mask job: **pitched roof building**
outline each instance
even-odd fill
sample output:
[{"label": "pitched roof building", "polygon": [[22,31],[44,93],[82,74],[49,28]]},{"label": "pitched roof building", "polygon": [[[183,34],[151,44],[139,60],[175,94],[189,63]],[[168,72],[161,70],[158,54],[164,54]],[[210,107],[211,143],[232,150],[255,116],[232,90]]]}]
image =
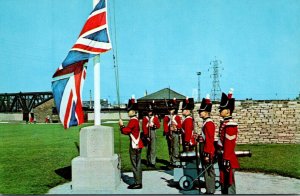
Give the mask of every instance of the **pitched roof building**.
[{"label": "pitched roof building", "polygon": [[[166,102],[167,100],[176,98],[177,101],[180,102],[186,99],[186,96],[183,95],[169,88],[165,88],[158,91],[137,99],[138,106],[138,110],[139,114],[143,114],[143,111],[145,111],[146,106],[154,101],[156,106],[157,107],[156,112],[161,118],[165,115],[168,114],[168,110],[166,104]],[[139,115],[140,118],[142,118],[142,115]]]},{"label": "pitched roof building", "polygon": [[138,99],[137,100],[137,101],[148,100],[152,100],[150,101],[154,100],[171,99],[175,98],[179,100],[181,99],[185,99],[186,97],[184,95],[180,94],[169,88],[165,88],[163,89],[162,89],[158,91],[151,94],[145,96]]}]

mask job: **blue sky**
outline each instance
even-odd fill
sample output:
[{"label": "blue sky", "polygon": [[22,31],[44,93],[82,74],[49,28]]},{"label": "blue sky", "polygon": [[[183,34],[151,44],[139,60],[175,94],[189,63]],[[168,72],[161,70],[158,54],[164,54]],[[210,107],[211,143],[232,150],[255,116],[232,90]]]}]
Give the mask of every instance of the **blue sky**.
[{"label": "blue sky", "polygon": [[[138,98],[144,96],[145,90],[149,93],[168,87],[184,95],[197,98],[198,81],[196,72],[201,71],[201,97],[210,92],[212,87],[211,68],[210,62],[216,59],[222,61],[220,83],[221,90],[227,93],[230,87],[235,89],[234,96],[238,99],[252,98],[257,99],[293,99],[300,93],[300,1],[296,0],[180,0],[108,0],[110,33],[114,49],[118,56],[121,101],[126,102],[132,93]],[[76,40],[79,33],[92,8],[92,0],[32,0],[28,1],[16,0],[0,0],[0,62],[1,82],[0,93],[11,92],[17,92],[50,91],[52,75],[61,63]],[[105,98],[112,102],[116,101],[116,90],[112,55],[113,50],[101,55],[101,98]],[[93,89],[93,65],[90,59],[83,95],[83,100],[89,100],[89,91]],[[112,22],[115,16],[116,23]]]}]

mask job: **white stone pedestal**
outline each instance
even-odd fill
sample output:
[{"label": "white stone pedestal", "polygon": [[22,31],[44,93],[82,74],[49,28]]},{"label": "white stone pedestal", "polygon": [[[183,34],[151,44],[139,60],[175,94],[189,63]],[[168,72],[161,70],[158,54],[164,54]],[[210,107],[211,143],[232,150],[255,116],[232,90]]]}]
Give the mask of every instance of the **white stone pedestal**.
[{"label": "white stone pedestal", "polygon": [[120,171],[117,166],[118,166],[118,156],[114,152],[114,133],[112,127],[98,126],[89,126],[81,129],[80,134],[80,155],[72,160],[72,189],[75,190],[116,190],[119,185],[121,181],[121,176]]}]

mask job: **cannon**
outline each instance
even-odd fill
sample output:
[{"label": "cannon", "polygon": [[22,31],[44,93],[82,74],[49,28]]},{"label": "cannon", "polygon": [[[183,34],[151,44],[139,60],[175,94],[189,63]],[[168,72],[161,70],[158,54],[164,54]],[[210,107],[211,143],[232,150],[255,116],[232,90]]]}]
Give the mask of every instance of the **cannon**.
[{"label": "cannon", "polygon": [[251,157],[252,156],[252,152],[249,150],[245,150],[247,151],[235,151],[236,156],[239,157]]},{"label": "cannon", "polygon": [[[178,182],[181,189],[186,190],[191,190],[194,185],[194,183],[202,178],[204,182],[204,174],[205,170],[204,170],[200,160],[200,156],[199,152],[194,151],[190,151],[188,152],[184,152],[180,153],[180,157],[179,160],[181,161],[176,162],[176,167],[175,167],[173,172],[174,178],[174,182]],[[206,169],[210,167],[214,167],[216,175],[216,179],[215,183],[216,189],[220,187],[219,176],[218,158],[219,154],[218,156],[217,152],[212,163]],[[235,151],[236,156],[239,157],[251,157],[253,153],[249,150],[245,150],[247,151]],[[201,192],[201,190],[199,187],[199,192]],[[223,153],[222,150],[221,153]]]}]

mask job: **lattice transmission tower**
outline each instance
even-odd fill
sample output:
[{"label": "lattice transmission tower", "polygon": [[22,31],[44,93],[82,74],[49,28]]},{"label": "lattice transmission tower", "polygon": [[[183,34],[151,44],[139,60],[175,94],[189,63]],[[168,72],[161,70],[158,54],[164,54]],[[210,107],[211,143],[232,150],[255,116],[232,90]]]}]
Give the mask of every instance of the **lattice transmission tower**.
[{"label": "lattice transmission tower", "polygon": [[221,97],[221,91],[219,77],[221,77],[219,70],[220,66],[219,65],[223,63],[221,61],[216,59],[216,56],[214,60],[209,63],[213,66],[209,69],[209,72],[212,67],[213,73],[212,72],[211,76],[213,79],[211,93],[211,99],[214,101],[219,101]]}]

